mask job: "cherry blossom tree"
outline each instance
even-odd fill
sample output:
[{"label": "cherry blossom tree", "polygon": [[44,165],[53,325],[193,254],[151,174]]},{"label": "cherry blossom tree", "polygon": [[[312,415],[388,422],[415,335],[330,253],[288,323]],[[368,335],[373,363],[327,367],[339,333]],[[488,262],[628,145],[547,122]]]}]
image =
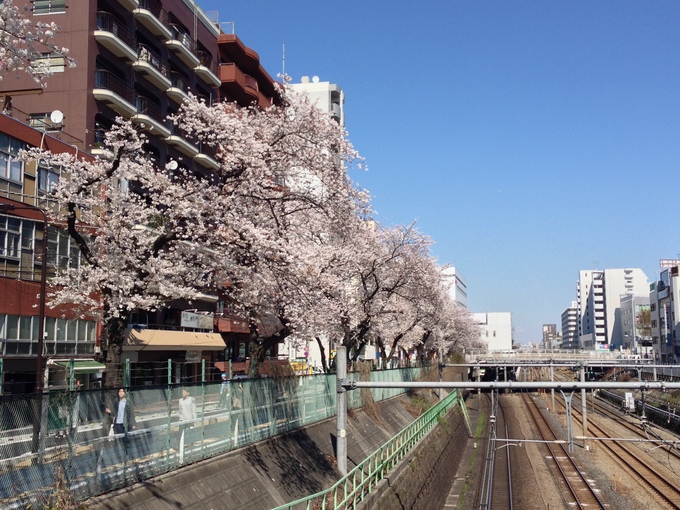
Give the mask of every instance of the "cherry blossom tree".
[{"label": "cherry blossom tree", "polygon": [[[33,77],[35,81],[44,85],[44,79],[51,75],[49,61],[43,57],[44,54],[64,58],[69,65],[73,66],[74,62],[68,55],[68,49],[55,45],[54,38],[59,29],[56,23],[32,22],[21,8],[11,0],[0,1],[0,79],[8,73],[18,71],[26,72]],[[27,4],[25,9],[30,8]]]},{"label": "cherry blossom tree", "polygon": [[289,95],[283,90],[284,105],[263,110],[224,103],[209,106],[193,98],[173,119],[189,140],[213,147],[220,167],[212,173],[196,174],[177,164],[158,165],[144,154],[145,137],[129,122],[120,122],[108,133],[106,143],[114,155],[112,161],[86,161],[64,154],[28,154],[62,168],[62,177],[50,197],[56,205],[48,210],[51,224],[62,226],[79,251],[80,265],[70,264],[52,280],[55,289],[50,304],[77,303],[88,313],[98,316],[104,325],[108,369],[107,384],[119,385],[119,363],[129,315],[139,309],[152,311],[175,299],[190,299],[203,289],[221,289],[250,324],[255,355],[261,359],[269,346],[300,326],[313,293],[308,292],[320,251],[319,238],[341,229],[345,218],[355,213],[355,204],[363,199],[347,177],[347,169],[358,158],[340,127],[301,96]]},{"label": "cherry blossom tree", "polygon": [[293,333],[308,330],[310,311],[328,290],[328,281],[322,280],[318,269],[329,256],[327,239],[341,235],[356,215],[359,204],[365,203],[365,195],[353,185],[348,176],[348,169],[360,162],[343,129],[311,103],[307,97],[287,89],[282,91],[283,105],[262,111],[256,108],[238,109],[228,104],[206,105],[199,102],[188,103],[176,117],[183,130],[205,144],[215,148],[220,165],[218,173],[221,200],[217,206],[220,216],[225,219],[220,225],[222,264],[232,283],[227,289],[236,310],[248,318],[251,334],[251,358],[261,362],[272,346]]}]

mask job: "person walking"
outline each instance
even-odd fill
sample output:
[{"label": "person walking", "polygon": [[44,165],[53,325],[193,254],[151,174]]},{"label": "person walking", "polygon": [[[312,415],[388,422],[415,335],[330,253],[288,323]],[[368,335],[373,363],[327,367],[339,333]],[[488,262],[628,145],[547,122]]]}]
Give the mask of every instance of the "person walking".
[{"label": "person walking", "polygon": [[114,434],[122,434],[136,429],[136,421],[134,409],[132,403],[127,399],[126,392],[122,387],[118,392],[118,401],[116,405],[114,405],[113,410],[106,406],[105,412],[112,417]]},{"label": "person walking", "polygon": [[191,439],[187,439],[187,430],[193,427],[193,423],[197,418],[196,405],[194,397],[190,396],[188,389],[182,389],[182,396],[179,400],[179,410],[180,432],[178,449],[179,451],[179,463],[184,464],[185,445],[187,442],[192,443]]},{"label": "person walking", "polygon": [[229,384],[226,373],[222,373],[221,377],[222,379],[220,390],[220,398],[218,406],[220,408],[226,408],[228,400],[229,394],[228,388]]},{"label": "person walking", "polygon": [[[196,403],[194,397],[192,397],[187,389],[182,389],[182,396],[179,400],[179,421],[184,422],[197,419]],[[183,426],[190,426],[192,424],[187,424]]]}]

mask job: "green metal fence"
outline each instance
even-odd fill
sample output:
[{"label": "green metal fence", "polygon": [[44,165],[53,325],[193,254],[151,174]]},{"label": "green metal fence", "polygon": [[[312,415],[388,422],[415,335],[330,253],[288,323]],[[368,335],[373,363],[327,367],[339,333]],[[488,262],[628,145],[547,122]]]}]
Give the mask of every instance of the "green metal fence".
[{"label": "green metal fence", "polygon": [[[231,380],[224,387],[219,383],[138,388],[128,388],[127,398],[134,410],[136,427],[113,436],[106,408],[114,409],[118,399],[116,390],[64,390],[37,395],[0,397],[0,508],[41,508],[58,485],[65,487],[81,500],[176,469],[183,465],[202,460],[332,417],[336,412],[336,376],[332,374],[283,378]],[[379,381],[410,381],[419,378],[420,367],[371,372],[369,379]],[[179,421],[178,404],[182,389],[188,389],[196,404],[196,420]],[[402,389],[371,389],[374,402],[406,392]],[[362,392],[350,392],[348,407],[354,408],[362,406]]]},{"label": "green metal fence", "polygon": [[466,413],[465,405],[460,398],[460,393],[454,389],[447,397],[424,413],[354,468],[348,474],[326,490],[278,507],[273,510],[298,510],[353,509],[358,503],[362,502],[378,483],[386,477],[389,473],[438,421],[445,414],[455,405],[459,404],[462,412]]}]

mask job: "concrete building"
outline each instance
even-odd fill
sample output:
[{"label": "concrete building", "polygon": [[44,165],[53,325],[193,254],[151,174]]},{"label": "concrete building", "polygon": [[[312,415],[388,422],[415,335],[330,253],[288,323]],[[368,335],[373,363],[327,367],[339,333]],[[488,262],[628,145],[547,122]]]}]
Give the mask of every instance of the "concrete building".
[{"label": "concrete building", "polygon": [[638,268],[622,269],[586,270],[580,271],[577,286],[578,320],[578,331],[580,348],[590,350],[606,350],[613,346],[622,346],[622,323],[620,313],[620,303],[621,297],[627,295],[644,296],[648,295],[648,279],[642,270]]},{"label": "concrete building", "polygon": [[326,112],[342,126],[345,126],[344,111],[344,94],[338,85],[327,82],[321,82],[318,76],[313,76],[311,80],[308,76],[303,76],[300,83],[295,83],[291,84],[292,88],[297,91],[306,93],[309,97],[311,102],[317,106],[321,111]]},{"label": "concrete building", "polygon": [[561,316],[562,338],[562,342],[561,349],[579,349],[578,330],[578,306],[577,301],[572,301],[571,306],[565,309]]},{"label": "concrete building", "polygon": [[491,351],[508,350],[512,350],[513,342],[512,317],[510,312],[489,312],[485,313],[477,313],[473,314],[475,320],[480,328],[480,339],[487,345],[487,349]]},{"label": "concrete building", "polygon": [[659,280],[650,285],[650,313],[652,344],[654,358],[657,362],[677,364],[680,360],[680,345],[678,341],[680,334],[680,284],[679,265],[662,269],[659,276]]},{"label": "concrete building", "polygon": [[562,342],[561,334],[557,331],[556,324],[544,324],[542,328],[542,348],[547,349],[557,349],[561,348]]},{"label": "concrete building", "polygon": [[650,308],[650,296],[642,296],[626,295],[621,298],[622,345],[615,346],[628,353],[648,357],[652,354],[652,338]]},{"label": "concrete building", "polygon": [[451,299],[460,306],[467,308],[467,285],[465,280],[457,269],[452,266],[442,269],[442,274],[445,286],[448,288]]},{"label": "concrete building", "polygon": [[[46,54],[42,56],[54,73],[44,90],[36,90],[36,84],[26,75],[4,76],[0,84],[0,100],[7,115],[40,131],[34,145],[47,147],[46,141],[60,140],[71,150],[105,159],[113,157],[103,144],[104,136],[118,116],[131,120],[148,136],[145,151],[150,159],[162,166],[171,159],[196,175],[208,175],[219,167],[210,149],[175,128],[165,117],[176,112],[191,93],[209,103],[223,101],[245,106],[256,104],[263,109],[280,101],[275,83],[260,63],[258,54],[247,46],[233,33],[222,29],[216,15],[210,17],[191,0],[61,0],[28,2],[34,21],[55,22],[60,28],[55,42],[69,50],[78,65],[70,69],[59,55]],[[200,375],[200,361],[205,359],[214,370],[226,371],[230,360],[235,371],[245,370],[249,337],[248,325],[231,314],[217,295],[202,294],[191,302],[169,303],[167,308],[154,312],[141,311],[130,320],[129,329],[139,347],[124,346],[123,358],[136,363],[160,363],[171,358],[194,373],[173,373],[173,380],[177,382]],[[0,196],[41,207],[39,191],[61,178],[58,169],[43,169],[33,174],[5,158],[5,177],[0,176]],[[0,337],[3,349],[14,349],[13,357],[35,357],[35,350],[24,332],[34,331],[30,321],[12,318]],[[88,327],[74,332],[76,343],[56,341],[54,353],[70,356],[95,355],[95,331]],[[5,241],[13,239],[17,225],[24,229],[24,223],[5,219]],[[5,154],[27,141],[23,135],[12,135]],[[184,342],[182,336],[186,331],[202,335],[204,343]],[[27,311],[37,293],[22,291],[25,301],[19,308]],[[59,253],[71,254],[69,245],[58,245]],[[19,335],[21,342],[4,342],[12,335]],[[153,376],[145,377],[148,384],[157,383]],[[141,371],[152,375],[160,371],[149,369]],[[63,328],[56,327],[55,334],[63,335]],[[16,312],[7,309],[5,319]],[[188,344],[199,346],[188,350]]]}]

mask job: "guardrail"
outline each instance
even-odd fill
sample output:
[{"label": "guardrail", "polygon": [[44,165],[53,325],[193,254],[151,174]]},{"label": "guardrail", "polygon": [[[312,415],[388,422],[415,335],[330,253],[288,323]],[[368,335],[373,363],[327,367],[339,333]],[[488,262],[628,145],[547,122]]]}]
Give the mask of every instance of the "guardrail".
[{"label": "guardrail", "polygon": [[459,404],[463,413],[467,411],[458,391],[454,390],[444,399],[429,409],[354,468],[345,476],[326,490],[275,508],[274,510],[318,510],[333,509],[340,510],[353,508],[364,499],[377,485],[418,443],[439,421],[454,405]]}]

